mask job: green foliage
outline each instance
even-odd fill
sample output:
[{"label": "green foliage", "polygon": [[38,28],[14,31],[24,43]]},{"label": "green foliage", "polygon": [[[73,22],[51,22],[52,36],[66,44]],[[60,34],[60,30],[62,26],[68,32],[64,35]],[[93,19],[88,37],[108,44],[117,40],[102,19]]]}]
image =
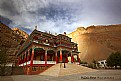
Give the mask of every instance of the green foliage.
[{"label": "green foliage", "polygon": [[81,61],[80,59],[80,64],[83,66],[88,67],[88,63],[84,61]]},{"label": "green foliage", "polygon": [[92,60],[93,69],[94,69],[98,68],[96,66],[97,63],[95,59]]},{"label": "green foliage", "polygon": [[88,63],[84,61],[80,61],[80,64],[88,64]]},{"label": "green foliage", "polygon": [[93,68],[93,64],[91,63],[89,64],[88,65],[89,68]]},{"label": "green foliage", "polygon": [[107,59],[107,65],[111,67],[114,67],[114,65],[116,69],[118,67],[116,66],[121,66],[121,53],[119,52],[114,52],[116,53],[112,53]]},{"label": "green foliage", "polygon": [[96,60],[94,58],[92,62],[92,63],[96,64]]}]

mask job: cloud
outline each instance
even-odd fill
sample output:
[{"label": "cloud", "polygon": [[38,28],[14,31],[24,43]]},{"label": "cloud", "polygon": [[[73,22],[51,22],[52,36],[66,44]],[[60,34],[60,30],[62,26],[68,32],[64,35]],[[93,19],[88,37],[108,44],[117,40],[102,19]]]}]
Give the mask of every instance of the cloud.
[{"label": "cloud", "polygon": [[0,22],[3,22],[5,24],[9,24],[13,22],[7,18],[0,15]]},{"label": "cloud", "polygon": [[113,0],[91,0],[91,3],[87,3],[90,1],[88,0],[84,0],[83,3],[84,8],[82,12],[83,18],[81,19],[85,21],[82,21],[83,24],[86,20],[88,24],[94,24],[96,25],[105,24],[103,25],[108,24],[117,24],[121,23],[121,13],[120,15],[121,11],[121,7],[120,3],[121,5],[121,0],[115,0],[117,1]]},{"label": "cloud", "polygon": [[15,16],[13,15],[19,14],[18,10],[17,10],[15,5],[14,2],[15,1],[10,0],[12,1],[4,0],[0,0],[0,10],[2,15],[6,16],[10,15],[11,16]]},{"label": "cloud", "polygon": [[121,23],[121,5],[121,0],[91,0],[91,3],[90,0],[8,0],[0,0],[0,13],[1,17],[6,18],[4,22],[6,22],[8,18],[9,21],[10,19],[10,23],[5,23],[11,27],[19,27],[19,28],[24,30],[29,33],[33,30],[35,26],[38,26],[38,30],[43,31],[50,31],[53,33],[60,33],[67,32],[67,33],[71,32],[77,28],[75,27],[82,26],[88,26],[94,24],[94,25],[107,24],[116,24]]}]

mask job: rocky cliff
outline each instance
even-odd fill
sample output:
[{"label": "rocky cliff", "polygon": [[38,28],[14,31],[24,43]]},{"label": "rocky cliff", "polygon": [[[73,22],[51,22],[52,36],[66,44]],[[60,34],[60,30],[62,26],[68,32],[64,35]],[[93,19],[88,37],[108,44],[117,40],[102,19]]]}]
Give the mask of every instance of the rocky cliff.
[{"label": "rocky cliff", "polygon": [[8,50],[7,51],[8,56],[9,54],[9,62],[11,62],[15,60],[15,53],[17,50],[18,45],[22,42],[20,41],[26,40],[26,38],[23,38],[25,37],[21,35],[23,34],[19,34],[14,31],[10,28],[4,24],[0,22],[0,52]]},{"label": "rocky cliff", "polygon": [[28,38],[28,34],[27,33],[23,31],[18,28],[14,28],[12,29],[14,32],[15,33],[18,35],[19,35],[19,37],[23,39],[27,39]]},{"label": "rocky cliff", "polygon": [[121,25],[110,25],[106,26],[90,26],[86,28],[82,27],[77,28],[75,31],[67,35],[73,39],[71,40],[77,43],[78,43],[78,50],[81,52],[80,55],[81,60],[89,62],[92,62],[93,59],[97,60],[96,61],[105,59],[113,52],[117,51],[121,51]]}]

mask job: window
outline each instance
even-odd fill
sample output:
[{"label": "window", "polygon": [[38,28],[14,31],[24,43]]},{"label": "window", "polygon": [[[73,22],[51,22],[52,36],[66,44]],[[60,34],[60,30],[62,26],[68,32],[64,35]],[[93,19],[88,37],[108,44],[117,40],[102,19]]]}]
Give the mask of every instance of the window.
[{"label": "window", "polygon": [[104,64],[104,62],[101,62],[101,64]]}]

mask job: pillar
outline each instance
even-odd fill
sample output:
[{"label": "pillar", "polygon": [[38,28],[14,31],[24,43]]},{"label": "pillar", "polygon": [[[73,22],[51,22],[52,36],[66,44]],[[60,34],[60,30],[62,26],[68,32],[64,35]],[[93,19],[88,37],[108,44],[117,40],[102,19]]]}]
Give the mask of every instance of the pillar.
[{"label": "pillar", "polygon": [[26,51],[24,54],[24,64],[26,61]]},{"label": "pillar", "polygon": [[74,61],[73,53],[71,51],[71,63],[75,62]]},{"label": "pillar", "polygon": [[45,50],[45,65],[47,65],[47,50]]},{"label": "pillar", "polygon": [[62,50],[60,50],[60,61],[62,64]]},{"label": "pillar", "polygon": [[24,57],[22,52],[22,64],[24,61]]},{"label": "pillar", "polygon": [[31,57],[30,60],[30,66],[31,67],[27,68],[27,74],[31,74],[29,73],[32,72],[33,61],[34,55],[34,48],[32,48],[32,52],[30,53],[32,53],[30,57]]},{"label": "pillar", "polygon": [[30,66],[34,65],[33,64],[34,54],[34,48],[32,48],[32,52],[30,62]]},{"label": "pillar", "polygon": [[28,62],[29,60],[30,51],[28,49],[27,60]]},{"label": "pillar", "polygon": [[78,53],[77,58],[80,65],[80,60],[79,55]]},{"label": "pillar", "polygon": [[23,62],[23,54],[21,54],[21,65]]},{"label": "pillar", "polygon": [[22,63],[22,59],[23,61],[22,57],[22,53],[21,56],[21,65]]},{"label": "pillar", "polygon": [[22,54],[22,58],[23,68],[24,66],[24,54]]},{"label": "pillar", "polygon": [[56,65],[58,62],[57,51],[56,50],[55,55]]},{"label": "pillar", "polygon": [[20,65],[22,62],[22,56],[20,54]]},{"label": "pillar", "polygon": [[28,53],[26,57],[27,58],[26,67],[26,73],[28,76],[29,72],[29,66],[28,68],[27,63],[29,60],[30,54],[30,50],[28,50]]},{"label": "pillar", "polygon": [[29,73],[27,71],[27,58],[28,52],[25,52],[25,59],[26,57],[25,61],[26,63],[25,74]]}]

